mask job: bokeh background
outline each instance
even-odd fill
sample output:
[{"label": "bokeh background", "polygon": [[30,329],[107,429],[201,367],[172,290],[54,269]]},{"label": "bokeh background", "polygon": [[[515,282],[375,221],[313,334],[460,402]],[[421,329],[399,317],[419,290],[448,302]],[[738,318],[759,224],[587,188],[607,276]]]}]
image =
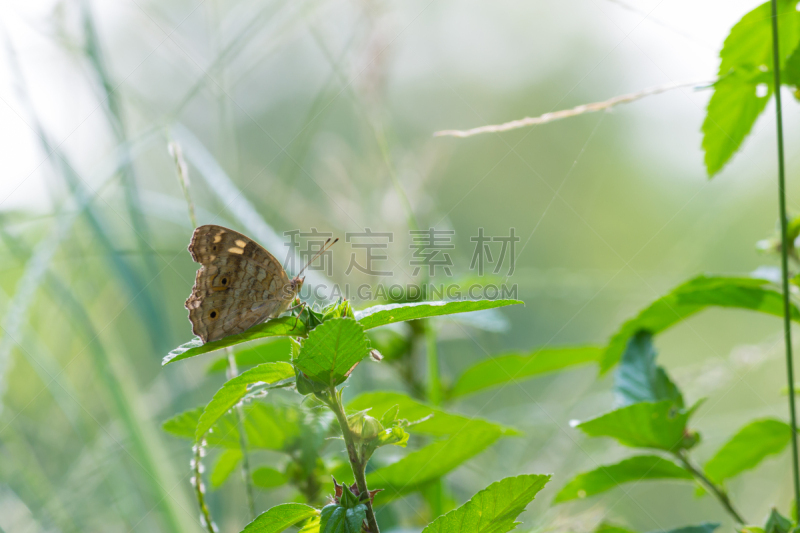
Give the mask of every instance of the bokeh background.
[{"label": "bokeh background", "polygon": [[[207,401],[225,377],[205,373],[209,357],[161,368],[162,355],[193,336],[183,306],[197,270],[186,250],[192,227],[168,142],[180,142],[188,163],[191,194],[200,223],[221,223],[249,234],[283,258],[283,231],[316,228],[339,236],[368,228],[396,235],[388,253],[398,267],[389,280],[344,273],[353,250],[348,242],[333,248],[333,282],[410,281],[407,198],[422,228],[453,229],[454,277],[468,276],[473,234],[506,235],[512,226],[520,237],[513,278],[526,305],[493,315],[494,331],[439,324],[444,381],[488,354],[552,345],[602,343],[626,319],[667,289],[698,273],[746,274],[777,261],[756,251],[755,242],[773,234],[777,217],[774,115],[767,111],[730,165],[711,182],[704,173],[700,130],[709,91],[680,89],[613,109],[518,131],[461,139],[432,137],[439,129],[466,128],[540,114],[672,82],[714,79],[719,49],[728,30],[757,1],[621,0],[518,1],[194,0],[6,1],[0,5],[0,316],[0,529],[8,533],[66,531],[170,531],[170,514],[183,531],[201,531],[189,481],[189,445],[159,430],[164,419]],[[576,473],[630,454],[607,439],[587,439],[568,424],[611,408],[610,379],[587,367],[483,393],[451,408],[519,428],[525,436],[503,440],[446,478],[459,502],[500,477],[529,472],[555,475],[524,516],[526,530],[588,531],[603,518],[646,532],[711,520],[731,523],[711,497],[697,499],[690,485],[655,481],[631,485],[583,502],[550,507],[553,494]],[[735,311],[709,310],[657,338],[660,359],[691,400],[709,397],[693,421],[704,440],[695,453],[702,461],[746,421],[758,416],[787,417],[779,318]],[[772,504],[788,510],[791,464],[786,452],[730,483],[731,492],[745,515],[760,523]],[[238,477],[208,499],[222,531],[237,531],[247,520]],[[798,105],[789,97],[786,114],[790,210],[798,212]],[[390,373],[370,364],[347,392],[399,387]],[[257,494],[261,510],[294,496],[288,489]],[[400,525],[412,532],[422,527],[412,516]]]}]

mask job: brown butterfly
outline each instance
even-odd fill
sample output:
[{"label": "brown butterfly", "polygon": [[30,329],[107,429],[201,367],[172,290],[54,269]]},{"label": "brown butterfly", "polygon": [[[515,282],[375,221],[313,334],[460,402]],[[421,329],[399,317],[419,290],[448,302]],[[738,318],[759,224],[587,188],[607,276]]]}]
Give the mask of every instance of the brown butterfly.
[{"label": "brown butterfly", "polygon": [[329,239],[322,248],[294,278],[290,279],[276,258],[256,242],[238,232],[216,225],[204,225],[195,229],[188,249],[194,261],[202,265],[198,271],[191,295],[185,303],[192,326],[192,331],[206,343],[231,335],[240,333],[255,325],[279,316],[289,310],[301,288],[305,278],[299,276],[328,246]]}]

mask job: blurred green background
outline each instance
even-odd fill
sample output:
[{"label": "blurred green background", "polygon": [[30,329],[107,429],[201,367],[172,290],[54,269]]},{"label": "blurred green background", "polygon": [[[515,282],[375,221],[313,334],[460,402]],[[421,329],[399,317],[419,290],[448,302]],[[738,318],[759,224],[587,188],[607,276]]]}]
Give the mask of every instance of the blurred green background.
[{"label": "blurred green background", "polygon": [[[333,249],[333,281],[350,284],[410,281],[408,225],[399,183],[423,228],[455,229],[454,277],[468,276],[473,234],[506,235],[512,226],[520,237],[513,278],[526,305],[501,311],[510,328],[503,332],[439,325],[444,382],[487,354],[545,346],[604,342],[619,324],[671,287],[699,273],[745,274],[777,262],[756,252],[755,242],[774,233],[776,214],[774,117],[767,112],[730,165],[711,182],[703,174],[700,130],[709,91],[679,89],[625,106],[533,128],[461,139],[433,137],[433,131],[509,121],[677,81],[711,80],[717,67],[717,53],[730,26],[759,2],[664,0],[477,1],[463,0],[356,1],[180,0],[44,1],[5,1],[0,8],[0,159],[4,168],[0,186],[0,528],[8,533],[66,531],[200,531],[189,479],[190,446],[161,432],[160,423],[177,412],[206,402],[225,378],[205,373],[211,357],[160,368],[162,355],[193,336],[184,306],[197,270],[186,249],[192,229],[168,141],[180,142],[189,166],[190,190],[200,223],[219,223],[247,233],[283,259],[283,231],[315,228],[340,236],[368,228],[396,235],[388,253],[398,267],[390,280],[345,273],[352,247],[344,242]],[[588,531],[605,518],[645,532],[712,520],[731,523],[713,499],[696,499],[690,486],[666,482],[639,483],[587,501],[550,507],[553,494],[575,474],[630,453],[604,439],[589,440],[568,425],[571,419],[590,417],[611,408],[610,379],[587,367],[481,394],[452,407],[521,429],[525,437],[504,439],[447,478],[459,502],[496,479],[520,473],[553,473],[555,478],[524,515],[525,527],[549,531]],[[710,309],[658,338],[661,359],[691,401],[709,397],[693,421],[705,438],[696,455],[704,460],[739,427],[756,416],[787,417],[779,319],[754,313]],[[790,480],[788,453],[731,482],[730,490],[745,515],[760,522],[774,503],[788,509]],[[208,497],[221,531],[236,531],[248,521],[239,477]],[[800,198],[792,182],[798,171],[798,105],[791,100],[785,108],[790,211],[800,212]],[[346,392],[399,387],[396,377],[379,365],[366,365]],[[294,497],[289,489],[257,493],[259,510]],[[394,509],[400,515],[419,498],[412,495]],[[403,527],[420,530],[411,517]]]}]

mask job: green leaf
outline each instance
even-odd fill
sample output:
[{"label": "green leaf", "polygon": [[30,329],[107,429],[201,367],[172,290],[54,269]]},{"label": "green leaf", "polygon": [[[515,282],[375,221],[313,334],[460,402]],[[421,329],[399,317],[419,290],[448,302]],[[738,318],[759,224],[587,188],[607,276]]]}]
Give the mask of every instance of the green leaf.
[{"label": "green leaf", "polygon": [[[716,174],[738,149],[767,103],[774,89],[771,72],[773,67],[771,15],[771,5],[767,1],[746,14],[731,30],[720,52],[719,80],[715,85],[714,93],[709,102],[706,118],[703,125],[705,161],[709,176]],[[797,49],[800,38],[800,17],[795,8],[796,2],[789,0],[778,0],[778,13],[781,57],[780,64],[783,69],[787,59]],[[756,96],[756,86],[762,82],[768,89],[768,93],[762,97]]]},{"label": "green leaf", "polygon": [[[636,317],[626,322],[611,339],[601,360],[601,372],[605,372],[618,363],[629,339],[640,330],[647,330],[655,335],[702,310],[712,306],[744,309],[758,311],[780,317],[783,316],[783,305],[780,293],[769,288],[769,280],[750,278],[699,276],[680,285],[664,296],[653,302]],[[800,311],[792,304],[792,320],[800,323]]]},{"label": "green leaf", "polygon": [[428,483],[441,477],[489,447],[502,435],[500,430],[480,425],[474,428],[467,427],[448,438],[436,441],[419,450],[412,452],[398,461],[387,466],[374,470],[367,475],[368,487],[386,489],[375,496],[376,505],[381,505],[405,494],[418,490]]},{"label": "green leaf", "polygon": [[519,524],[515,520],[550,479],[550,475],[522,475],[503,479],[494,483],[476,494],[462,506],[436,519],[424,529],[422,533],[505,533],[514,529]]},{"label": "green leaf", "polygon": [[[769,1],[761,4],[746,14],[734,25],[726,38],[720,53],[721,62],[718,73],[720,77],[740,69],[755,70],[771,70],[773,65],[772,46],[771,7]],[[795,7],[797,3],[793,0],[778,0],[778,13],[781,59],[780,64],[784,65],[786,61],[798,47],[800,39],[800,18]]]},{"label": "green leaf", "polygon": [[260,488],[268,489],[283,485],[289,481],[285,474],[271,467],[261,467],[253,471],[252,476],[253,484]]},{"label": "green leaf", "polygon": [[[705,154],[704,159],[708,175],[712,176],[719,172],[740,147],[769,101],[773,91],[773,85],[762,80],[762,76],[746,76],[734,73],[716,82],[714,86],[714,92],[708,104],[706,116],[702,126],[703,137],[702,146]],[[757,91],[760,83],[767,89],[765,94],[758,96]]]},{"label": "green leaf", "polygon": [[341,384],[347,377],[354,366],[369,354],[368,343],[362,327],[358,322],[349,318],[336,318],[325,322],[311,331],[308,337],[304,342],[299,355],[294,362],[296,367],[312,379],[333,386]]},{"label": "green leaf", "polygon": [[318,515],[320,511],[307,505],[299,503],[287,503],[275,506],[261,514],[243,529],[241,533],[278,533],[283,531],[287,528],[307,519]]},{"label": "green leaf", "polygon": [[657,354],[652,343],[652,334],[647,331],[639,331],[629,341],[615,376],[614,391],[619,405],[623,406],[641,402],[655,402],[663,400],[671,400],[678,406],[682,408],[684,404],[681,393],[666,373],[664,369],[655,363]]},{"label": "green leaf", "polygon": [[773,507],[764,528],[764,533],[790,533],[794,528],[792,521],[782,515]]},{"label": "green leaf", "polygon": [[248,385],[258,383],[274,384],[286,379],[294,377],[294,369],[291,364],[281,362],[277,363],[265,363],[253,368],[226,382],[207,405],[199,420],[194,434],[198,442],[205,434],[228,410],[239,402],[247,393]]},{"label": "green leaf", "polygon": [[658,479],[672,479],[693,480],[692,475],[681,467],[673,462],[654,455],[645,455],[630,458],[615,464],[602,466],[594,470],[579,474],[563,487],[555,497],[554,503],[589,497],[614,488],[624,483]]},{"label": "green leaf", "polygon": [[[245,429],[249,448],[255,449],[284,450],[300,436],[300,415],[296,408],[256,402],[244,405],[245,417]],[[206,434],[205,439],[210,447],[221,447],[231,449],[240,449],[238,426],[238,420],[235,413],[225,414],[213,427],[214,431]],[[197,425],[205,407],[199,407],[179,414],[166,421],[162,426],[165,431],[178,437],[194,440]]]},{"label": "green leaf", "polygon": [[528,354],[511,354],[501,355],[482,361],[467,369],[458,379],[450,392],[450,397],[454,398],[474,393],[489,388],[578,365],[599,361],[603,353],[600,347],[587,346],[585,347],[566,347],[537,349]]},{"label": "green leaf", "polygon": [[229,449],[223,451],[219,456],[213,467],[210,478],[211,486],[215,489],[220,487],[226,481],[236,468],[242,458],[242,452],[238,449]]},{"label": "green leaf", "polygon": [[164,365],[246,342],[267,337],[284,336],[306,336],[307,332],[304,324],[294,317],[280,317],[252,327],[239,334],[229,336],[219,340],[203,344],[199,337],[172,350],[162,360],[162,365]]},{"label": "green leaf", "polygon": [[320,517],[316,516],[308,520],[300,529],[297,533],[320,533]]},{"label": "green leaf", "polygon": [[782,75],[782,82],[783,84],[797,87],[800,86],[800,47],[798,47],[786,61]]},{"label": "green leaf", "polygon": [[324,507],[321,512],[320,533],[361,533],[363,521],[366,517],[367,508],[365,504],[360,504],[352,508],[346,508],[337,504],[329,504]]},{"label": "green leaf", "polygon": [[503,300],[452,301],[423,302],[392,304],[375,306],[356,312],[354,317],[361,323],[365,330],[397,322],[461,313],[491,309],[511,305],[523,304],[523,301],[507,299]]},{"label": "green leaf", "polygon": [[717,482],[721,482],[727,479],[734,477],[747,470],[755,467],[768,456],[779,453],[787,446],[791,439],[791,427],[782,421],[774,419],[760,419],[752,422],[743,427],[726,443],[715,454],[705,465],[705,471],[708,477]]},{"label": "green leaf", "polygon": [[688,419],[696,408],[697,404],[690,410],[679,410],[671,399],[658,402],[643,402],[623,407],[582,423],[575,426],[590,436],[595,437],[602,436],[614,438],[626,446],[642,448],[653,448],[668,451],[690,448],[697,441],[687,435],[686,426]]},{"label": "green leaf", "polygon": [[626,528],[606,522],[602,522],[595,528],[594,533],[634,533],[634,532]]},{"label": "green leaf", "polygon": [[362,411],[371,409],[373,416],[381,416],[396,406],[399,412],[396,416],[413,422],[431,417],[406,429],[411,433],[439,436],[454,434],[465,428],[477,429],[484,428],[490,431],[496,431],[503,435],[519,435],[516,430],[478,418],[472,418],[442,411],[412,398],[404,394],[395,392],[368,392],[360,395],[348,403],[347,407],[348,411]]},{"label": "green leaf", "polygon": [[[280,337],[273,340],[263,343],[236,350],[234,355],[237,366],[240,370],[244,368],[255,366],[262,363],[271,362],[290,361],[292,354],[292,341],[284,337]],[[228,357],[224,356],[213,362],[207,369],[207,373],[221,373],[226,371],[228,367]]]},{"label": "green leaf", "polygon": [[718,523],[710,523],[706,522],[698,525],[688,526],[673,529],[669,530],[665,530],[651,533],[712,533],[721,525]]}]

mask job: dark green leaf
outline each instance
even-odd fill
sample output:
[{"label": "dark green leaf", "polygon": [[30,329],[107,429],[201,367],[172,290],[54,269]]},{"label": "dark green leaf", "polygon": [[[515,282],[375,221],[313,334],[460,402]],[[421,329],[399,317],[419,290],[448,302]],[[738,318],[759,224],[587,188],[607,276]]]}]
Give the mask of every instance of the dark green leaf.
[{"label": "dark green leaf", "polygon": [[430,416],[430,418],[406,428],[411,433],[439,436],[454,434],[466,427],[474,429],[485,428],[491,431],[498,431],[504,435],[518,435],[518,431],[478,418],[472,418],[445,412],[430,406],[401,393],[391,392],[371,392],[362,394],[348,403],[347,407],[348,411],[360,411],[371,409],[372,416],[381,416],[395,406],[399,409],[398,416],[411,422],[417,421]]},{"label": "dark green leaf", "polygon": [[563,487],[555,497],[554,503],[558,503],[579,498],[584,498],[601,493],[614,488],[624,483],[658,479],[672,479],[693,480],[692,475],[674,462],[652,455],[631,457],[616,464],[602,466],[594,470],[579,474]]},{"label": "dark green leaf", "polygon": [[588,346],[584,347],[566,347],[537,349],[528,354],[511,354],[501,355],[482,361],[467,369],[458,379],[450,392],[450,396],[454,398],[474,393],[478,391],[516,381],[578,365],[599,361],[603,353],[602,349],[598,347]]},{"label": "dark green leaf", "polygon": [[518,523],[516,519],[550,479],[550,475],[522,475],[503,479],[494,483],[476,494],[462,506],[436,519],[424,529],[422,533],[505,533],[514,529]]},{"label": "dark green leaf", "polygon": [[[712,176],[717,173],[737,150],[751,129],[756,119],[763,110],[774,88],[770,72],[773,68],[771,14],[771,4],[767,1],[746,14],[731,30],[720,52],[719,80],[715,85],[715,89],[709,104],[706,118],[703,125],[705,158],[708,174]],[[781,53],[781,69],[789,56],[797,49],[800,36],[800,17],[795,8],[796,2],[789,0],[778,0],[780,47]],[[756,96],[756,86],[762,82],[769,93],[761,97]]]},{"label": "dark green leaf", "polygon": [[707,523],[691,526],[687,526],[668,530],[653,532],[650,533],[712,533],[721,525],[718,523]]},{"label": "dark green leaf", "polygon": [[717,482],[722,482],[756,466],[768,456],[779,453],[787,446],[791,439],[791,427],[782,421],[774,419],[762,419],[751,422],[742,428],[725,444],[718,451],[705,465],[705,471],[708,477]]},{"label": "dark green leaf", "polygon": [[374,306],[355,313],[356,318],[363,326],[365,330],[397,322],[461,313],[491,309],[511,305],[521,304],[524,302],[517,300],[480,300],[476,301],[450,301],[424,302],[393,304]]},{"label": "dark green leaf", "polygon": [[299,355],[294,362],[296,367],[312,379],[333,386],[340,384],[345,380],[354,366],[369,354],[368,343],[361,325],[353,319],[347,318],[336,318],[325,322],[311,331],[308,337],[304,342]]},{"label": "dark green leaf", "polygon": [[[292,407],[254,402],[244,406],[245,416],[245,428],[249,448],[257,449],[282,450],[297,439],[300,433],[300,416],[297,410]],[[237,417],[234,412],[223,416],[213,427],[214,431],[206,434],[206,441],[210,447],[220,447],[238,450],[240,446]],[[178,437],[194,440],[197,425],[205,407],[198,407],[175,416],[164,423],[162,429]]]},{"label": "dark green leaf", "polygon": [[500,430],[482,425],[475,428],[465,428],[447,439],[436,441],[419,450],[413,452],[396,462],[373,471],[367,475],[368,486],[372,488],[386,489],[375,496],[376,505],[381,505],[404,494],[416,491],[426,484],[446,474],[492,445],[502,434]]},{"label": "dark green leaf", "polygon": [[361,533],[362,528],[362,524],[366,516],[367,507],[363,503],[353,508],[346,508],[337,504],[328,504],[321,510],[320,533]]},{"label": "dark green leaf", "polygon": [[[749,278],[699,276],[680,285],[664,296],[653,302],[636,317],[626,322],[612,338],[601,360],[601,371],[605,372],[618,363],[629,339],[640,330],[646,330],[656,335],[688,317],[710,306],[744,309],[758,311],[776,316],[783,316],[782,299],[780,293],[770,288],[768,280]],[[792,309],[792,319],[800,323],[800,311],[793,304]]]},{"label": "dark green leaf", "polygon": [[274,384],[286,379],[294,377],[294,369],[290,363],[277,362],[279,363],[265,363],[253,368],[230,380],[216,393],[205,409],[198,422],[195,434],[197,440],[201,439],[205,434],[228,410],[239,402],[247,393],[247,386],[256,383]]},{"label": "dark green leaf", "polygon": [[[259,364],[269,362],[290,361],[292,353],[292,341],[284,337],[280,337],[273,340],[244,348],[237,349],[234,354],[236,363],[239,370],[245,369]],[[207,373],[220,373],[225,372],[228,367],[228,357],[224,356],[213,362],[207,369]]]},{"label": "dark green leaf", "polygon": [[790,533],[794,528],[792,521],[782,515],[773,507],[764,528],[764,533]]},{"label": "dark green leaf", "polygon": [[576,426],[587,434],[594,437],[602,436],[614,438],[624,445],[632,447],[659,449],[669,451],[691,447],[697,441],[687,436],[686,423],[697,405],[688,411],[679,409],[669,400],[658,402],[643,402],[623,407],[582,423]]},{"label": "dark green leaf", "polygon": [[283,485],[289,481],[285,474],[271,467],[258,467],[252,474],[253,484],[258,487],[267,489]]},{"label": "dark green leaf", "polygon": [[293,317],[282,317],[269,320],[265,323],[254,326],[239,334],[229,336],[219,340],[203,344],[199,337],[174,349],[162,359],[162,365],[182,360],[242,343],[262,338],[280,336],[304,336],[308,334],[303,323]]},{"label": "dark green leaf", "polygon": [[318,515],[320,511],[307,505],[299,503],[287,503],[275,506],[260,515],[243,529],[241,533],[279,533],[283,531],[287,528],[307,519]]},{"label": "dark green leaf", "polygon": [[652,343],[652,334],[647,331],[640,331],[631,338],[623,355],[615,377],[614,391],[619,405],[623,406],[641,402],[655,402],[663,400],[672,400],[678,407],[683,407],[683,399],[681,393],[662,368],[655,363],[657,354]]},{"label": "dark green leaf", "polygon": [[210,476],[210,480],[212,488],[219,488],[228,478],[236,468],[242,458],[242,454],[240,449],[229,449],[222,452],[215,463]]}]

